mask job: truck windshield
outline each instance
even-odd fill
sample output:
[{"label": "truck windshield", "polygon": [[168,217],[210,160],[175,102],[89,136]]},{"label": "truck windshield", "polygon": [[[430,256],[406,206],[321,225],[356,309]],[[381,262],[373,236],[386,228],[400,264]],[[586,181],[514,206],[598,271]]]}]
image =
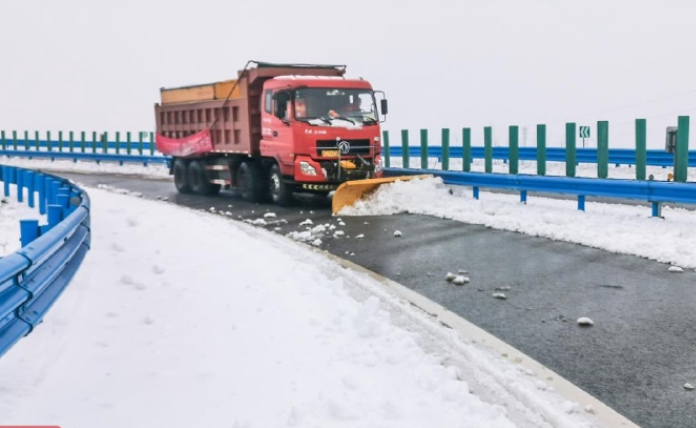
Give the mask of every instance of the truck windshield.
[{"label": "truck windshield", "polygon": [[376,124],[378,119],[376,111],[373,92],[365,89],[327,88],[303,88],[294,91],[295,119],[302,121],[306,121],[313,124],[331,124],[335,121],[346,121],[355,124]]}]

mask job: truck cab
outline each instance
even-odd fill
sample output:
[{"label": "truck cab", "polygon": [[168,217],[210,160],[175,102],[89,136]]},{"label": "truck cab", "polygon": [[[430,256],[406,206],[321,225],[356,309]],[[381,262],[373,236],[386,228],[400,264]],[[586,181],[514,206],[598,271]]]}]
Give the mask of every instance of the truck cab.
[{"label": "truck cab", "polygon": [[375,93],[368,81],[331,76],[277,76],[265,82],[263,88],[261,115],[261,132],[260,151],[262,156],[275,159],[286,182],[290,181],[307,190],[333,190],[343,181],[378,177],[382,174],[380,131],[380,116],[377,109]]}]

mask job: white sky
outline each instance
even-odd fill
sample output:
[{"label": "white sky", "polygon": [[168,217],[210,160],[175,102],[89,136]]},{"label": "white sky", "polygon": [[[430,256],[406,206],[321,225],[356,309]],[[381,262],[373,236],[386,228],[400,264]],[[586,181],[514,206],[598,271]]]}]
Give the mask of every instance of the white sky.
[{"label": "white sky", "polygon": [[[237,428],[342,426],[361,427],[388,427],[593,428],[620,424],[601,424],[591,411],[605,422],[616,416],[585,395],[569,394],[557,375],[538,367],[531,371],[527,360],[513,350],[500,351],[491,337],[476,340],[458,335],[398,297],[371,276],[349,270],[282,237],[220,216],[95,188],[88,188],[92,203],[92,247],[75,278],[41,325],[0,359],[0,424],[58,424],[65,427],[160,427],[221,426]],[[0,239],[9,235],[0,222]],[[453,287],[443,276],[442,287]],[[17,217],[27,213],[12,208]],[[329,222],[338,227],[338,217]]]},{"label": "white sky", "polygon": [[250,59],[281,62],[347,63],[349,76],[362,76],[387,93],[391,112],[386,130],[431,128],[433,142],[439,142],[439,127],[451,127],[459,145],[462,125],[474,127],[474,144],[482,143],[482,126],[492,125],[497,145],[506,145],[508,124],[528,125],[527,146],[535,141],[535,123],[549,124],[549,144],[558,145],[567,119],[594,126],[597,120],[611,120],[611,146],[630,145],[635,117],[648,118],[649,147],[662,148],[665,125],[676,125],[676,115],[696,112],[695,57],[693,53],[695,2],[627,1],[358,2],[211,2],[117,1],[109,2],[13,1],[0,3],[0,59],[0,130],[151,130],[154,126],[153,104],[158,100],[160,87],[194,84],[230,78]]}]

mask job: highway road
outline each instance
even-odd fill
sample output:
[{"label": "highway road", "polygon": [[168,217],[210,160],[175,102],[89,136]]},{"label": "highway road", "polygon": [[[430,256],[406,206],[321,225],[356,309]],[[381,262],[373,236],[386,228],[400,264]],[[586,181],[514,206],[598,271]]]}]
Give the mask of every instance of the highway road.
[{"label": "highway road", "polygon": [[[696,272],[669,273],[665,264],[582,246],[425,216],[402,214],[382,217],[342,217],[346,238],[323,237],[320,247],[403,284],[444,306],[547,366],[644,428],[696,427],[696,391],[688,391],[682,386],[688,382],[696,385]],[[327,199],[303,199],[294,206],[286,208],[245,202],[229,191],[213,197],[177,194],[169,180],[147,180],[135,177],[60,173],[59,175],[89,185],[105,184],[138,192],[149,198],[167,197],[170,202],[198,209],[229,211],[235,220],[260,218],[268,211],[276,212],[275,225],[262,226],[281,234],[305,230],[299,223],[310,218],[316,224],[338,224]],[[456,286],[444,280],[447,272],[456,272],[460,269],[467,270],[472,282],[463,286]],[[596,325],[588,328],[579,327],[575,320],[584,316],[591,318]],[[493,292],[504,292],[507,300],[495,299]],[[403,233],[399,239],[393,235],[396,229]]]}]

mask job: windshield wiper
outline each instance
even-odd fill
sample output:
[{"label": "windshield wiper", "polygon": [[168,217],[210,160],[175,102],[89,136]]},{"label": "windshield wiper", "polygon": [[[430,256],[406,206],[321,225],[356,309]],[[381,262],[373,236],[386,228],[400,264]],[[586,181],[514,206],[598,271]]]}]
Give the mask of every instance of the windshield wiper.
[{"label": "windshield wiper", "polygon": [[356,124],[357,123],[353,120],[347,117],[343,116],[334,116],[336,117],[331,117],[331,119],[339,119],[348,121],[354,124]]},{"label": "windshield wiper", "polygon": [[318,126],[317,124],[313,123],[310,122],[317,119],[318,119],[328,124],[330,124],[332,123],[328,120],[322,117],[313,117],[309,118],[297,118],[296,120],[307,123],[313,126]]}]

